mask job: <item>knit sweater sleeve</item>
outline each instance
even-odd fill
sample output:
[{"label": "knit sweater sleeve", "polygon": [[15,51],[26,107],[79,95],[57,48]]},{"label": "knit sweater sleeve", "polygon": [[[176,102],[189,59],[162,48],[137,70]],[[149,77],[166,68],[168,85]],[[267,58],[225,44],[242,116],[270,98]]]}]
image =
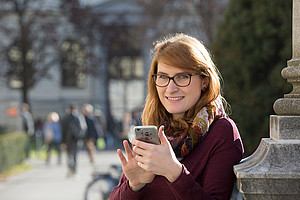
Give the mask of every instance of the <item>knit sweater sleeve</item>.
[{"label": "knit sweater sleeve", "polygon": [[[237,129],[232,121],[226,120],[214,125],[210,132],[210,137],[205,138],[206,142],[202,141],[201,148],[196,149],[192,156],[193,157],[188,159],[193,161],[192,168],[190,163],[187,163],[188,167],[183,164],[182,172],[178,178],[173,182],[167,184],[177,200],[188,200],[199,199],[203,200],[230,199],[234,183],[235,177],[233,171],[233,165],[237,164],[241,159],[243,154],[243,150]],[[202,151],[207,150],[206,154],[199,153],[196,151]],[[202,159],[205,161],[203,162],[197,162]],[[196,157],[199,155],[200,155],[204,158]],[[205,167],[202,168],[203,163],[205,163]],[[192,173],[189,170],[191,167]]]},{"label": "knit sweater sleeve", "polygon": [[131,190],[129,186],[129,182],[125,175],[123,174],[117,187],[111,192],[110,197],[109,199],[112,200],[129,200],[127,199],[133,200],[137,200],[141,198],[143,192],[135,192]]},{"label": "knit sweater sleeve", "polygon": [[139,199],[138,194],[140,192],[135,192],[130,189],[128,181],[124,174],[123,174],[121,178],[118,186],[111,192],[109,200],[123,200],[130,199],[135,200]]}]

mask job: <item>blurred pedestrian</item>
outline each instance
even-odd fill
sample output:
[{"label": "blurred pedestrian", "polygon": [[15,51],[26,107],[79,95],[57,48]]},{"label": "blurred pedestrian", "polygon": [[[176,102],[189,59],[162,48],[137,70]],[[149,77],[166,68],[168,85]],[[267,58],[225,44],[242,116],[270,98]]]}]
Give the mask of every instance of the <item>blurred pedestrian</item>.
[{"label": "blurred pedestrian", "polygon": [[135,108],[132,112],[132,120],[131,124],[135,126],[141,126],[142,124],[142,120],[141,115],[142,111],[138,108]]},{"label": "blurred pedestrian", "polygon": [[26,133],[28,137],[27,144],[26,142],[26,147],[25,151],[26,157],[27,159],[29,157],[31,141],[33,136],[34,136],[34,130],[35,132],[34,123],[33,117],[30,111],[30,107],[29,104],[25,103],[23,103],[21,107],[22,111],[21,110],[21,115],[23,123],[23,129]]},{"label": "blurred pedestrian", "polygon": [[61,164],[61,150],[62,134],[61,125],[59,122],[59,116],[56,112],[52,112],[48,114],[47,121],[44,125],[43,131],[44,139],[45,143],[47,147],[47,153],[46,164],[49,164],[51,154],[51,150],[54,148],[56,149],[58,156],[57,164]]},{"label": "blurred pedestrian", "polygon": [[67,110],[66,115],[62,121],[63,140],[66,145],[67,151],[67,156],[68,170],[67,177],[76,176],[77,176],[77,160],[78,142],[81,138],[82,140],[87,127],[85,120],[82,114],[79,112],[78,107],[76,104],[71,104]]},{"label": "blurred pedestrian", "polygon": [[96,119],[99,123],[101,127],[102,131],[102,136],[101,136],[103,139],[105,143],[106,146],[107,142],[108,133],[107,128],[107,122],[106,118],[101,109],[99,105],[98,107],[97,104],[94,108],[94,115]]},{"label": "blurred pedestrian", "polygon": [[129,139],[134,138],[134,134],[133,130],[134,126],[140,126],[142,125],[141,112],[139,108],[135,108],[130,112],[126,112],[123,118],[122,128],[122,138],[124,138]]},{"label": "blurred pedestrian", "polygon": [[88,153],[91,165],[92,164],[96,163],[95,162],[96,142],[99,137],[103,135],[103,131],[101,126],[99,122],[95,117],[93,113],[94,109],[92,105],[90,104],[84,104],[82,107],[82,113],[84,116],[86,121],[87,127],[84,139],[84,143]]},{"label": "blurred pedestrian", "polygon": [[122,126],[122,133],[123,137],[126,137],[128,139],[134,138],[134,136],[133,129],[134,125],[132,125],[132,112],[126,112],[123,117]]}]

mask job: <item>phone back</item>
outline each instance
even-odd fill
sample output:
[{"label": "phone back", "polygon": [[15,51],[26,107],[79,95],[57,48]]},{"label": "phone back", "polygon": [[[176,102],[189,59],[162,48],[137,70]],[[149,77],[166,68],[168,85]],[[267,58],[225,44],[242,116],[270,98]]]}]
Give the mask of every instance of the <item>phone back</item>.
[{"label": "phone back", "polygon": [[157,127],[155,126],[135,126],[134,128],[135,138],[142,141],[154,144],[160,144],[160,141],[158,136]]}]

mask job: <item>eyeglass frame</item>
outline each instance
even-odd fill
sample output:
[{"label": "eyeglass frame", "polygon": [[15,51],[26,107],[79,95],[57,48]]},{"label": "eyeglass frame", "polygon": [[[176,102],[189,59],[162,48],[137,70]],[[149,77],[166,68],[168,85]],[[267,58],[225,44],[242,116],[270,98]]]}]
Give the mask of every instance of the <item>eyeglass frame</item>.
[{"label": "eyeglass frame", "polygon": [[[174,84],[179,87],[186,87],[190,85],[191,81],[191,77],[197,75],[199,75],[199,73],[193,73],[191,74],[178,74],[172,77],[166,76],[168,75],[158,74],[153,74],[151,75],[153,79],[156,86],[159,87],[167,87],[169,84],[171,79],[172,81],[173,79]],[[189,83],[187,85],[183,86],[178,85],[175,80],[174,78],[179,75],[188,75],[189,77]],[[156,80],[158,75],[162,75],[167,77],[168,79],[168,83],[166,85],[162,86],[156,84]]]}]

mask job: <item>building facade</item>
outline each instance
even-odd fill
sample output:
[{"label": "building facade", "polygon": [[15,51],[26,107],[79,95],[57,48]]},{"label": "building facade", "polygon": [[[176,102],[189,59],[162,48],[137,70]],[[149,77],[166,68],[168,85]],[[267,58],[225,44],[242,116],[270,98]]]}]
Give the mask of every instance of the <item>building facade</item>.
[{"label": "building facade", "polygon": [[[109,122],[113,119],[121,123],[125,114],[143,106],[145,97],[147,93],[146,85],[151,59],[152,41],[168,33],[183,32],[193,35],[205,41],[208,37],[201,30],[201,26],[195,26],[202,21],[194,11],[182,14],[172,11],[165,12],[157,22],[150,25],[148,21],[154,19],[146,16],[147,10],[136,0],[107,0],[81,1],[82,5],[90,7],[90,11],[101,20],[101,31],[99,31],[98,42],[86,45],[86,38],[81,35],[82,31],[89,32],[88,30],[77,31],[68,19],[68,15],[59,10],[60,2],[51,0],[46,4],[43,11],[54,18],[59,25],[56,25],[54,42],[58,43],[57,51],[45,46],[42,50],[47,51],[46,58],[40,62],[43,67],[52,58],[59,60],[50,67],[47,74],[29,90],[28,96],[34,118],[44,121],[48,113],[54,111],[63,116],[67,105],[71,102],[76,102],[79,106],[85,103],[96,105],[104,112]],[[0,57],[3,61],[0,71],[1,76],[0,87],[0,127],[11,130],[20,129],[20,118],[17,113],[23,100],[18,78],[8,78],[3,75],[6,69],[8,69],[12,62],[5,61],[5,57]],[[10,12],[10,5],[1,7],[0,24],[18,30],[17,21],[15,12]],[[2,32],[0,46],[11,49],[11,60],[18,58],[18,49],[14,50],[10,37]],[[97,57],[93,60],[98,66],[94,71],[86,72],[85,67],[85,59],[90,60],[84,56],[92,52]],[[32,49],[40,45],[37,38],[32,44]],[[227,1],[220,1],[223,7]],[[194,9],[190,4],[186,9]],[[32,9],[39,8],[32,4]]]}]

